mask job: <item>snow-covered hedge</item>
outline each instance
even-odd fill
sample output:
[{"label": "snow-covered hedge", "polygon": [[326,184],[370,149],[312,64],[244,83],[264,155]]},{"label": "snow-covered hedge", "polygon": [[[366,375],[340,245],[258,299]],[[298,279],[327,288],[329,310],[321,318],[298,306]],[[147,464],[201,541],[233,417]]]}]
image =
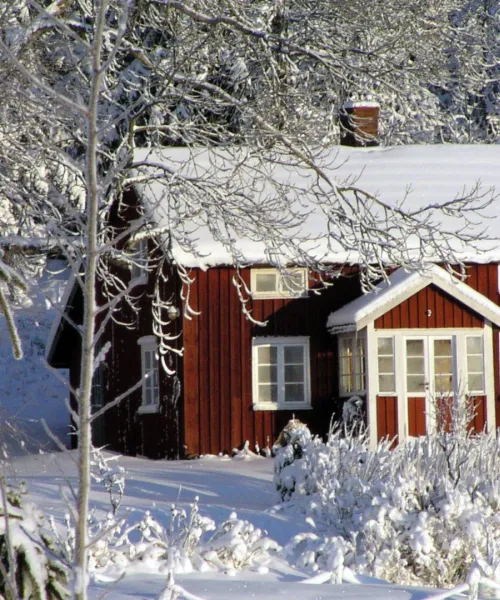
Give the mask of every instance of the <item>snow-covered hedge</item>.
[{"label": "snow-covered hedge", "polygon": [[[285,550],[297,566],[332,572],[332,580],[339,579],[345,565],[352,570],[394,582],[446,587],[464,581],[472,566],[478,567],[488,577],[500,581],[500,443],[495,436],[485,434],[474,436],[444,432],[405,443],[390,451],[388,443],[382,443],[372,452],[365,437],[348,435],[338,431],[331,434],[327,442],[312,438],[302,446],[300,457],[283,467],[285,450],[280,450],[276,456],[277,486],[282,498],[292,500],[288,505],[291,510],[304,510],[314,531],[294,537]],[[288,491],[283,495],[284,485]]]}]

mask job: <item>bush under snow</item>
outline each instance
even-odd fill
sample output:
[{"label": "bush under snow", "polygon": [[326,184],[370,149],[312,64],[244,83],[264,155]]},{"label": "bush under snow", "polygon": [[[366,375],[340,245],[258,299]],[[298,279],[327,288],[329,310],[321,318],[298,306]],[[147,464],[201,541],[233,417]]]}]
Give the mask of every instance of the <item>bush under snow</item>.
[{"label": "bush under snow", "polygon": [[284,549],[299,567],[331,572],[331,580],[338,580],[346,566],[354,571],[397,583],[448,587],[464,581],[473,566],[492,579],[500,581],[500,442],[493,436],[484,434],[475,436],[442,432],[405,443],[392,450],[387,443],[382,443],[372,452],[365,437],[333,432],[327,442],[308,436],[302,431],[301,455],[291,461],[294,451],[286,448],[279,450],[276,457],[277,489],[290,508],[303,510],[314,531],[296,536]]},{"label": "bush under snow", "polygon": [[[103,518],[99,518],[95,510],[91,510],[89,518],[89,570],[96,575],[105,571],[122,572],[131,566],[138,569],[153,569],[173,574],[188,573],[195,571],[219,571],[230,573],[245,569],[264,571],[270,559],[280,548],[276,542],[266,537],[266,532],[253,526],[249,521],[238,519],[236,513],[232,513],[227,520],[217,526],[213,520],[200,514],[197,498],[187,509],[173,504],[166,514],[158,510],[156,516],[148,511],[144,513],[128,512],[126,518],[119,518],[117,513],[123,497],[125,485],[125,472],[116,462],[117,456],[105,456],[100,449],[92,449],[92,477],[95,482],[103,486],[109,496],[111,511]],[[68,563],[73,562],[75,547],[75,529],[68,514],[66,518],[66,533],[62,535],[53,523],[52,527],[57,543],[59,555]]]},{"label": "bush under snow", "polygon": [[0,597],[9,600],[64,600],[70,596],[67,588],[68,573],[62,562],[55,558],[53,542],[45,530],[43,514],[31,503],[22,503],[25,491],[21,489],[8,488],[2,483],[0,510]]}]

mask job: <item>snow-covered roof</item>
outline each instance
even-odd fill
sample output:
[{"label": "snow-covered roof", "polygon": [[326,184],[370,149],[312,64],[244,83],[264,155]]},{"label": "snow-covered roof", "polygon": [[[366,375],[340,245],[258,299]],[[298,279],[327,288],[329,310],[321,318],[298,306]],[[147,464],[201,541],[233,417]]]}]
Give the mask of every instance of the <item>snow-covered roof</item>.
[{"label": "snow-covered roof", "polygon": [[[478,182],[482,193],[495,188],[500,191],[500,145],[420,145],[398,147],[358,148],[337,147],[324,156],[325,171],[337,182],[355,179],[355,185],[394,206],[401,204],[408,211],[424,206],[441,204],[470,192]],[[220,213],[213,213],[203,205],[205,189],[200,186],[199,196],[195,203],[185,202],[181,211],[172,204],[172,186],[166,188],[159,175],[154,181],[136,183],[136,188],[150,207],[153,219],[164,231],[175,230],[175,236],[169,239],[175,261],[188,267],[234,264],[234,254],[228,247],[228,238],[242,260],[248,263],[269,263],[269,252],[259,235],[258,227],[250,231],[245,231],[235,218],[229,225],[220,223]],[[337,263],[358,263],[356,251],[344,249],[331,234],[325,212],[309,201],[307,190],[315,178],[302,168],[280,164],[269,168],[275,181],[285,183],[290,203],[296,203],[303,216],[301,220],[301,239],[308,235],[309,241],[300,244],[319,260]],[[145,161],[165,166],[175,181],[175,174],[202,176],[216,184],[213,191],[230,188],[233,198],[245,193],[245,183],[249,175],[243,172],[249,165],[242,160],[243,169],[236,168],[234,156],[226,161],[222,151],[216,151],[217,159],[206,149],[169,148],[161,152],[144,149],[136,151],[135,161]],[[499,199],[495,199],[479,216],[474,216],[468,232],[486,232],[489,237],[500,241]],[[473,248],[462,244],[457,249],[457,257],[465,261],[486,263],[500,261],[500,243],[483,242]],[[269,183],[255,184],[260,166],[254,169],[252,201],[259,202],[258,195],[267,199],[280,191],[278,186],[270,187]],[[457,230],[463,225],[456,217],[441,213],[434,217],[437,229]],[[194,246],[182,240],[195,239]],[[248,222],[242,214],[241,224]],[[210,189],[205,200],[210,201]]]},{"label": "snow-covered roof", "polygon": [[375,290],[356,299],[329,315],[326,327],[334,334],[344,332],[359,331],[367,325],[429,285],[433,284],[496,325],[500,325],[500,307],[465,283],[454,277],[444,269],[436,265],[431,265],[425,272],[406,272],[401,268],[394,271],[388,279],[376,286]]}]

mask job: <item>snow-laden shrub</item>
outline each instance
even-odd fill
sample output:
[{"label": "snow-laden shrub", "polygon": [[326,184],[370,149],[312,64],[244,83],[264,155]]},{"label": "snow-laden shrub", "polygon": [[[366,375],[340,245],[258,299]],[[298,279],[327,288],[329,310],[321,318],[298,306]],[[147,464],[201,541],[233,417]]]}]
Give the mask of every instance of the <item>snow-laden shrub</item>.
[{"label": "snow-laden shrub", "polygon": [[[276,542],[266,537],[265,532],[246,521],[238,519],[236,513],[232,513],[228,519],[217,527],[213,520],[199,513],[198,498],[187,509],[172,504],[168,512],[166,525],[147,510],[138,520],[133,520],[138,512],[129,512],[126,518],[118,519],[116,513],[110,512],[103,518],[98,519],[95,509],[91,511],[89,519],[89,571],[94,574],[107,570],[122,572],[131,564],[177,574],[198,571],[217,571],[232,572],[245,569],[262,571],[272,555],[280,549]],[[59,555],[69,564],[74,560],[75,544],[75,529],[68,514],[65,534],[60,533],[53,523],[53,530]]]},{"label": "snow-laden shrub", "polygon": [[91,476],[92,480],[99,484],[102,484],[109,496],[109,499],[112,510],[112,514],[115,515],[120,505],[123,498],[125,487],[125,469],[116,463],[119,457],[117,455],[105,456],[101,448],[92,448],[91,453]]},{"label": "snow-laden shrub", "polygon": [[395,582],[446,587],[463,582],[473,564],[479,565],[486,576],[500,581],[500,442],[493,436],[483,434],[472,436],[452,429],[451,433],[442,432],[402,444],[392,451],[386,442],[371,451],[366,438],[332,433],[326,443],[314,439],[303,448],[300,469],[295,469],[294,491],[290,492],[294,507],[301,505],[316,532],[299,535],[288,544],[286,551],[300,566],[323,571],[340,572],[344,565],[355,571]]},{"label": "snow-laden shrub", "polygon": [[197,499],[187,510],[172,504],[170,509],[168,526],[164,526],[150,512],[146,512],[138,522],[128,523],[124,520],[117,522],[110,516],[108,527],[102,526],[103,534],[95,540],[91,547],[90,567],[93,572],[110,567],[123,570],[130,564],[149,566],[155,566],[162,571],[174,573],[188,573],[194,571],[218,571],[231,572],[244,569],[262,570],[274,552],[280,548],[274,541],[266,537],[264,532],[247,521],[238,519],[235,512],[218,527],[212,519],[200,515]]},{"label": "snow-laden shrub", "polygon": [[280,434],[272,449],[275,458],[274,467],[274,484],[279,494],[282,501],[288,500],[296,490],[297,482],[300,482],[303,488],[301,491],[307,493],[311,491],[308,486],[308,481],[307,473],[304,469],[305,464],[303,459],[305,450],[312,444],[312,437],[310,431],[307,426],[296,419],[291,419]]},{"label": "snow-laden shrub", "polygon": [[3,487],[0,508],[0,596],[8,600],[63,600],[69,597],[67,571],[61,562],[55,559],[53,543],[44,528],[45,524],[43,515],[34,504],[21,502],[25,490]]}]

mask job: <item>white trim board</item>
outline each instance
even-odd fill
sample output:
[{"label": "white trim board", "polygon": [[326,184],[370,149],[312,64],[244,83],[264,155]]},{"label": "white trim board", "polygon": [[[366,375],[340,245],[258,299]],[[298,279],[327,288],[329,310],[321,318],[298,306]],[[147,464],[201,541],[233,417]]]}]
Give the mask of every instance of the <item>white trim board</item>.
[{"label": "white trim board", "polygon": [[500,307],[465,283],[455,278],[443,268],[432,264],[425,272],[413,272],[409,273],[400,268],[390,275],[388,279],[377,286],[374,292],[361,296],[331,314],[328,319],[327,327],[332,334],[357,331],[361,329],[429,285],[433,284],[495,325],[500,326]]}]

